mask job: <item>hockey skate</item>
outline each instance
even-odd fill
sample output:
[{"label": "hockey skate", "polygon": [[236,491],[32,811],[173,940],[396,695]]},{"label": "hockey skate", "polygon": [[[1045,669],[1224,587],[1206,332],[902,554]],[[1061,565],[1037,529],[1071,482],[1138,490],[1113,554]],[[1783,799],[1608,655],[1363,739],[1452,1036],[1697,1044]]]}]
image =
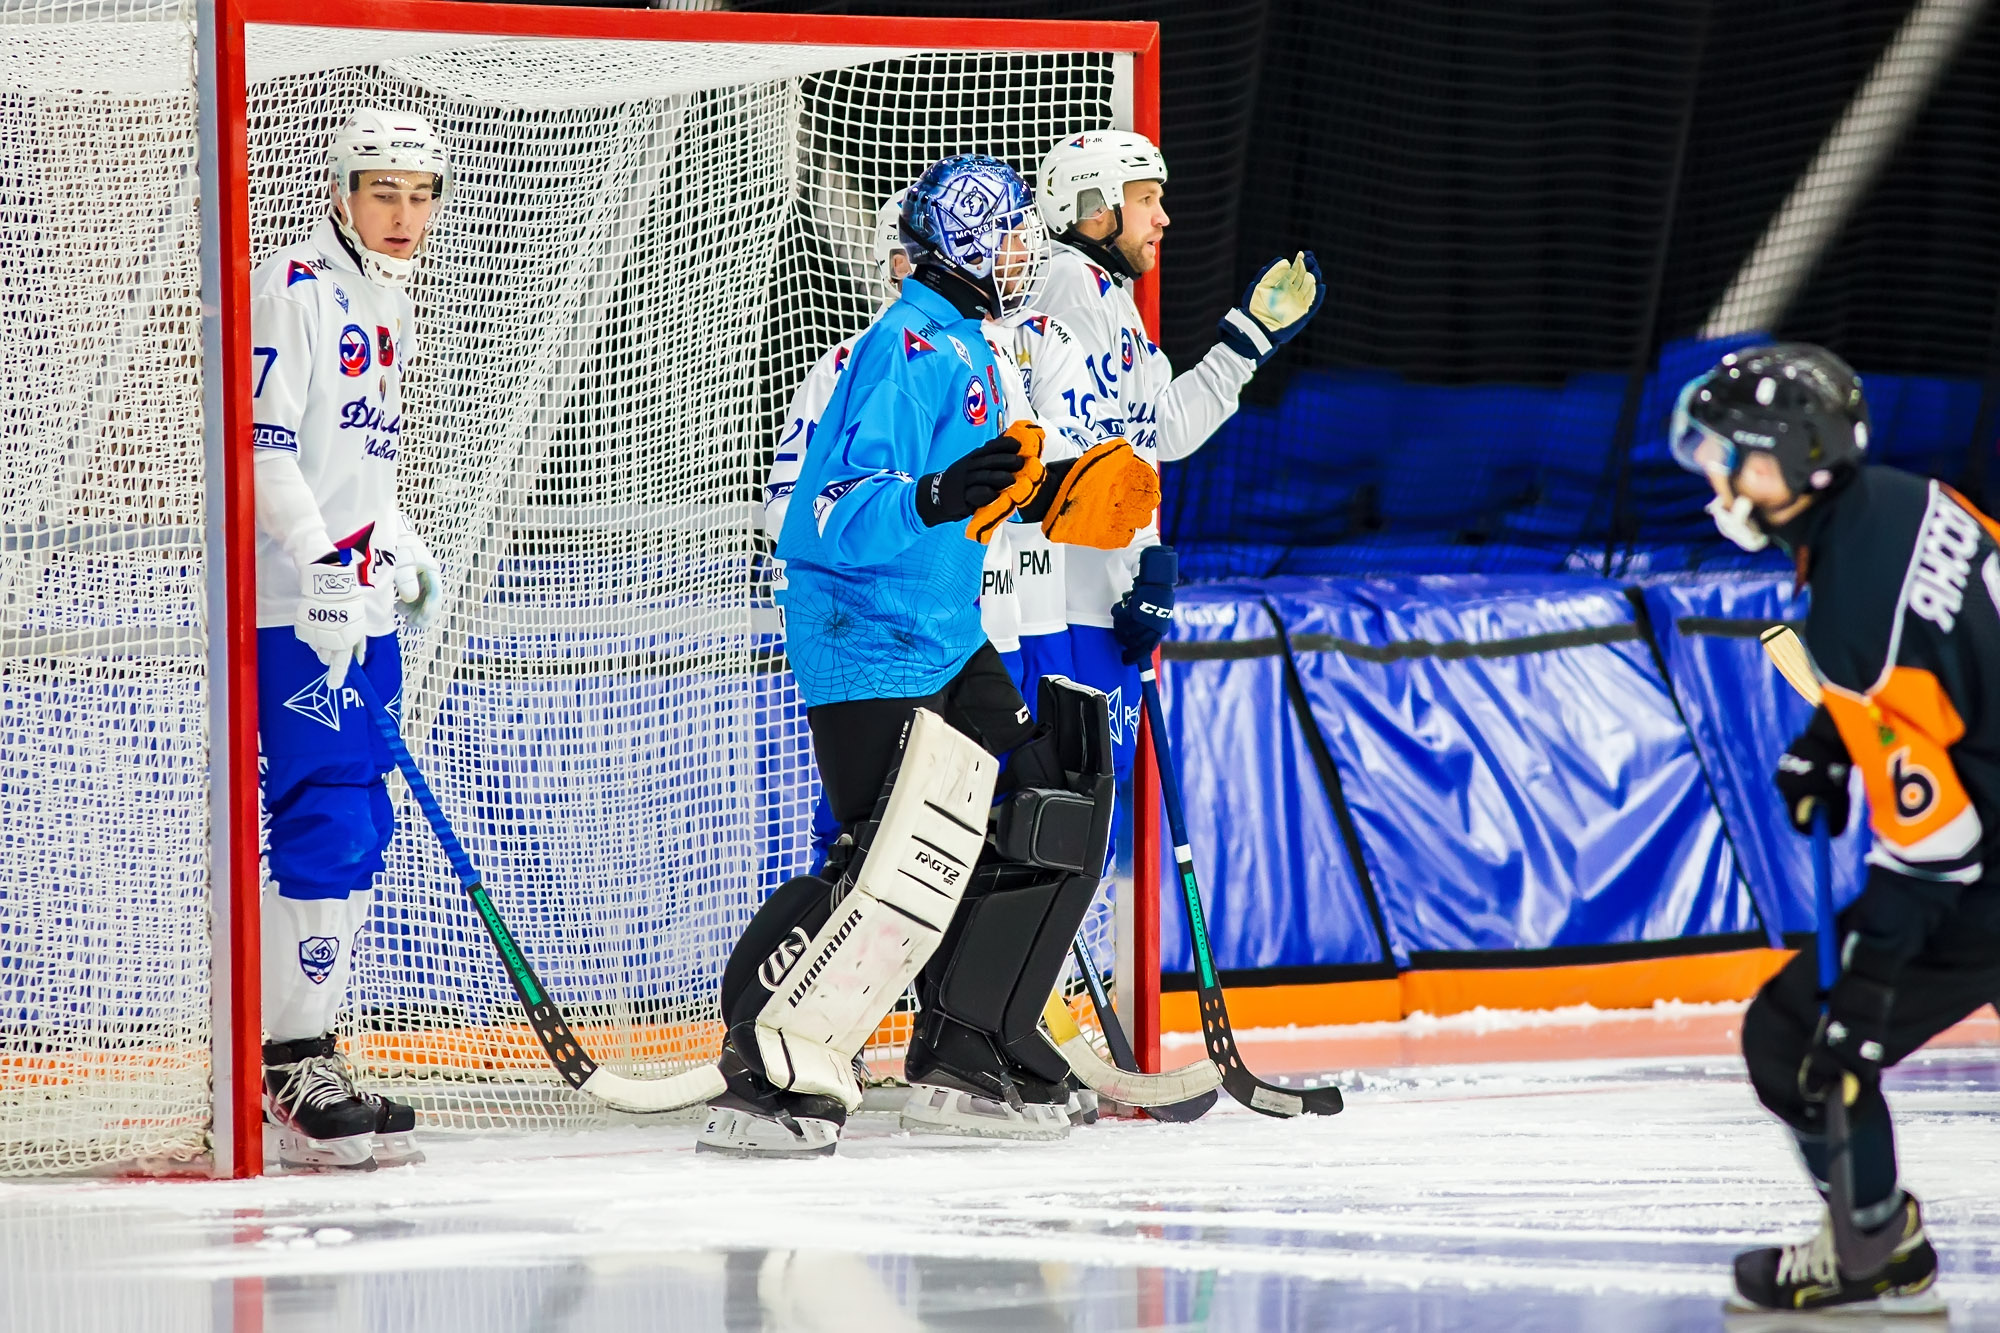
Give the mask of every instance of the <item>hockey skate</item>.
[{"label": "hockey skate", "polygon": [[932,1025],[949,1050],[949,1059],[920,1032],[911,1042],[905,1060],[905,1075],[912,1086],[901,1115],[901,1125],[907,1131],[984,1138],[1049,1141],[1065,1138],[1071,1129],[1071,1092],[1066,1082],[1050,1083],[1000,1057],[980,1035],[954,1024]]},{"label": "hockey skate", "polygon": [[844,1106],[835,1098],[781,1091],[746,1064],[738,1054],[732,1040],[725,1043],[718,1065],[728,1087],[724,1093],[711,1102],[696,1144],[696,1151],[747,1157],[800,1157],[833,1155],[847,1114]]},{"label": "hockey skate", "polygon": [[287,1171],[375,1170],[374,1141],[382,1114],[354,1090],[331,1033],[314,1038],[263,1044],[266,1157]]},{"label": "hockey skate", "polygon": [[1935,1315],[1945,1310],[1934,1288],[1938,1265],[1936,1252],[1926,1237],[1919,1202],[1912,1195],[1885,1227],[1901,1230],[1903,1237],[1884,1270],[1866,1279],[1851,1279],[1839,1271],[1830,1214],[1823,1217],[1820,1230],[1811,1240],[1781,1247],[1762,1248],[1741,1253],[1735,1260],[1736,1292],[1727,1304],[1730,1311],[1793,1312],[1832,1310],[1854,1314]]},{"label": "hockey skate", "polygon": [[372,1153],[377,1165],[386,1167],[417,1164],[425,1160],[425,1154],[415,1141],[416,1112],[414,1107],[374,1092],[358,1091],[359,1099],[377,1110]]}]

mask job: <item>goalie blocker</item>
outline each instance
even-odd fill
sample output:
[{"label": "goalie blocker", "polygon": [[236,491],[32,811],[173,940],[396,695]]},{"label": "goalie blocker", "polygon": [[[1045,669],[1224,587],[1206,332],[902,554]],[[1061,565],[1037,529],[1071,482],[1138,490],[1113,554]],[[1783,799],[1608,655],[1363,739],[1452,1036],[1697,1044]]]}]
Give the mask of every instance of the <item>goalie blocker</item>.
[{"label": "goalie blocker", "polygon": [[[1041,1011],[1094,891],[1110,824],[1109,725],[1104,696],[1056,677],[1042,685],[1042,725],[1033,727],[991,647],[982,650],[945,692],[921,701],[870,701],[869,707],[913,707],[896,763],[868,819],[851,820],[826,877],[801,876],[778,888],[753,918],[724,972],[722,1007],[728,1030],[721,1067],[730,1089],[713,1103],[699,1143],[704,1150],[756,1155],[807,1155],[834,1151],[845,1116],[862,1101],[852,1059],[914,977],[924,1012],[905,1067],[914,1088],[904,1121],[915,1127],[1016,1137],[1057,1137],[1067,1130],[1068,1066],[1037,1028]],[[816,726],[826,783],[839,816],[854,751],[829,765],[824,726]],[[1005,772],[988,751],[1006,749]]]}]

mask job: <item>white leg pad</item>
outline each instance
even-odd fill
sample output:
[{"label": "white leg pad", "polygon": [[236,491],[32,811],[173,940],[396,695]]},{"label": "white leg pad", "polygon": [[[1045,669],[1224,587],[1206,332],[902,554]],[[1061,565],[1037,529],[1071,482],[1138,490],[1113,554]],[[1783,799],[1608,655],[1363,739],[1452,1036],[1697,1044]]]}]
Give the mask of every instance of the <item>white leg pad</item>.
[{"label": "white leg pad", "polygon": [[852,1058],[937,947],[962,896],[983,842],[999,762],[927,709],[915,712],[890,800],[855,883],[766,1004],[757,1021],[757,1041],[768,1079],[778,1087],[839,1098],[852,1111],[859,1107],[862,1095],[851,1066]]}]

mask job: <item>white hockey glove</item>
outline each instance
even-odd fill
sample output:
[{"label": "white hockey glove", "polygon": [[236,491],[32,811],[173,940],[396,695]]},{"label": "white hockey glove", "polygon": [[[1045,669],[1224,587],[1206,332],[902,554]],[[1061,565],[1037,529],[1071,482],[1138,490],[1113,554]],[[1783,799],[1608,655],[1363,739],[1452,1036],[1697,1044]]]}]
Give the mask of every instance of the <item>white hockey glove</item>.
[{"label": "white hockey glove", "polygon": [[295,618],[295,632],[327,668],[328,687],[341,688],[350,665],[363,663],[366,653],[366,635],[362,616],[365,585],[362,581],[366,551],[334,551],[303,568],[302,599]]},{"label": "white hockey glove", "polygon": [[1225,314],[1219,325],[1219,337],[1234,351],[1259,366],[1307,325],[1324,301],[1325,289],[1315,257],[1310,251],[1300,251],[1293,260],[1273,259],[1253,278],[1238,306]]},{"label": "white hockey glove", "polygon": [[420,633],[428,629],[442,609],[444,594],[442,575],[424,540],[405,524],[403,538],[393,555],[392,582],[395,596],[411,629]]}]

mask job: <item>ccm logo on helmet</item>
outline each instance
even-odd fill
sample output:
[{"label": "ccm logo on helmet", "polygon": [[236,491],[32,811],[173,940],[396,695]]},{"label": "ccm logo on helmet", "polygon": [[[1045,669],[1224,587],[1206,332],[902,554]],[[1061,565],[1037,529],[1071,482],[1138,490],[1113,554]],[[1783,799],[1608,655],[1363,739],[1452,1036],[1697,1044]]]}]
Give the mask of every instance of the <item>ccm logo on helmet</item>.
[{"label": "ccm logo on helmet", "polygon": [[1914,575],[1909,590],[1909,606],[1914,612],[1950,633],[1963,603],[1963,588],[1970,575],[1970,559],[1977,552],[1981,530],[1976,520],[1957,505],[1947,501],[1936,504],[1919,537]]}]

